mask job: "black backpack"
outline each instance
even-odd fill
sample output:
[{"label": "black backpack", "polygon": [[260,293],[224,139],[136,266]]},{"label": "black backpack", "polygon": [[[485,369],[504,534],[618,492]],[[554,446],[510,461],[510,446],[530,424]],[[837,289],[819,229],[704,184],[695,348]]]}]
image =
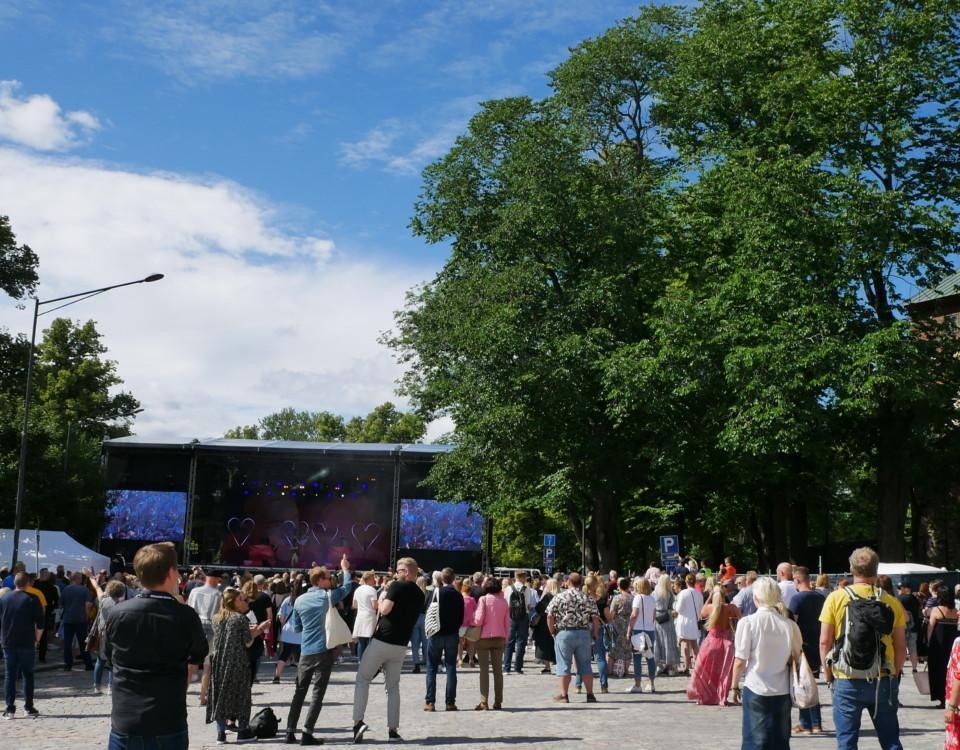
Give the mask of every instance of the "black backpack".
[{"label": "black backpack", "polygon": [[878,679],[884,669],[892,673],[892,666],[888,662],[884,645],[881,640],[881,636],[889,636],[893,631],[894,612],[887,604],[881,601],[882,590],[876,588],[871,597],[858,597],[850,585],[842,589],[850,600],[844,612],[843,633],[838,633],[833,651],[828,657],[828,662],[850,679]]},{"label": "black backpack", "polygon": [[259,739],[264,739],[276,737],[278,733],[279,725],[279,720],[270,707],[265,707],[259,711],[250,719],[249,726],[250,731]]},{"label": "black backpack", "polygon": [[520,621],[527,618],[527,612],[525,592],[526,588],[525,586],[518,590],[513,586],[510,596],[509,603],[509,615],[511,620],[516,621]]}]

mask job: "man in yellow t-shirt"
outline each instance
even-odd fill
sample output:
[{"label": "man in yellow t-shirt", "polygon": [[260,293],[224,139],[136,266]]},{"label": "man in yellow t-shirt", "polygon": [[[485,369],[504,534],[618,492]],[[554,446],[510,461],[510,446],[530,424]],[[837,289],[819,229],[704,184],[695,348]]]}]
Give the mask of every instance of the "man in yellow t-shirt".
[{"label": "man in yellow t-shirt", "polygon": [[886,750],[903,750],[899,739],[898,706],[898,680],[906,656],[906,639],[905,635],[906,615],[901,603],[893,596],[877,588],[878,556],[872,548],[864,547],[854,550],[850,557],[850,571],[854,579],[850,586],[853,593],[859,598],[873,598],[880,594],[879,599],[893,612],[893,627],[890,635],[882,635],[881,642],[885,652],[884,667],[877,679],[852,678],[831,667],[826,658],[833,650],[837,638],[843,634],[845,614],[851,598],[843,589],[834,590],[827,598],[820,616],[821,625],[820,650],[826,681],[834,691],[833,712],[838,750],[857,750],[862,711],[866,709],[870,712],[880,745]]}]

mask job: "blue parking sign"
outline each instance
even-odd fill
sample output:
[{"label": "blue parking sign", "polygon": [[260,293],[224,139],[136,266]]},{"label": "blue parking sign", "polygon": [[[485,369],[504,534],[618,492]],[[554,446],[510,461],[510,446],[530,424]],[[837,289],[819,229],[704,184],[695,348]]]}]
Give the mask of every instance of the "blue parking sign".
[{"label": "blue parking sign", "polygon": [[679,555],[680,548],[678,535],[664,535],[660,537],[660,544],[661,558],[666,559],[673,558]]}]

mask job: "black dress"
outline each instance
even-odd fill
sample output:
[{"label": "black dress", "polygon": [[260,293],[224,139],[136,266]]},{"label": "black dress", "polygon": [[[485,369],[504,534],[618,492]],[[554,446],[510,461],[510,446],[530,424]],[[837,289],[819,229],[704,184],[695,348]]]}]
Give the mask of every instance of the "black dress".
[{"label": "black dress", "polygon": [[954,640],[958,636],[957,623],[957,618],[951,619],[941,619],[937,621],[928,645],[928,654],[927,659],[930,687],[930,700],[942,703],[945,699],[945,685],[947,668]]},{"label": "black dress", "polygon": [[552,594],[547,593],[540,600],[535,609],[540,618],[533,628],[533,634],[535,646],[535,658],[545,662],[556,663],[554,639],[548,630],[546,610],[548,605],[553,598]]}]

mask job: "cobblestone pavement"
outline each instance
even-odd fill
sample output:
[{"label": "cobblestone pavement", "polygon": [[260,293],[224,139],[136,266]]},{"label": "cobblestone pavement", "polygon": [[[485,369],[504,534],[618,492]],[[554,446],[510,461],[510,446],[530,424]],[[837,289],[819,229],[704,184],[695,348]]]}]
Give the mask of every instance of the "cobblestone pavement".
[{"label": "cobblestone pavement", "polygon": [[[400,732],[409,745],[452,746],[460,749],[521,747],[531,749],[599,747],[659,750],[666,741],[677,750],[732,750],[740,747],[740,708],[698,707],[685,699],[685,678],[659,678],[656,694],[625,694],[633,680],[611,680],[609,694],[598,696],[599,704],[589,705],[571,689],[569,705],[555,704],[550,699],[558,690],[556,677],[540,674],[539,666],[528,660],[524,674],[505,675],[504,711],[483,713],[472,710],[478,701],[478,669],[465,669],[458,673],[458,713],[440,711],[429,714],[423,712],[424,674],[410,674],[408,662],[401,682],[402,704]],[[22,715],[22,696],[16,719],[0,723],[0,750],[82,750],[105,747],[109,730],[110,696],[92,694],[92,673],[75,669],[71,673],[49,670],[37,674],[37,706],[42,715],[36,720]],[[909,676],[902,684],[901,739],[906,750],[938,750],[943,747],[942,712],[917,692]],[[355,664],[350,662],[336,666],[317,728],[317,736],[334,745],[349,745]],[[261,665],[261,681],[253,690],[254,711],[269,704],[284,723],[293,689],[293,668],[287,670],[282,685],[270,684],[274,664],[268,660]],[[366,720],[371,727],[363,744],[386,745],[386,701],[380,676],[371,690]],[[215,726],[205,724],[195,685],[189,690],[188,709],[192,748],[215,748]],[[826,735],[795,737],[790,746],[804,750],[824,750],[835,747],[828,704],[823,709]],[[861,748],[877,747],[869,717],[865,712]],[[259,741],[256,745],[281,745],[283,736]],[[438,675],[438,696],[442,697],[446,676]],[[821,685],[821,699],[829,701],[829,691]]]}]

